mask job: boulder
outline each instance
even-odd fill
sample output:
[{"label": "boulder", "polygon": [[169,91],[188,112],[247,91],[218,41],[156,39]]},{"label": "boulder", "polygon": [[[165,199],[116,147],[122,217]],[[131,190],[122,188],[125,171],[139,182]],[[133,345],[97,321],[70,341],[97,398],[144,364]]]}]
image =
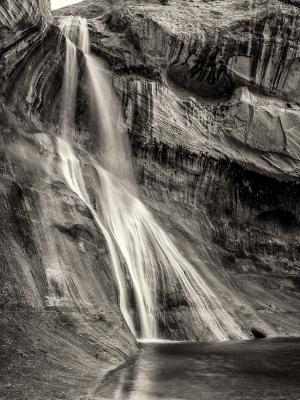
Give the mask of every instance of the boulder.
[{"label": "boulder", "polygon": [[267,335],[262,329],[253,327],[252,329],[251,327],[251,332],[255,339],[262,339],[267,337]]}]

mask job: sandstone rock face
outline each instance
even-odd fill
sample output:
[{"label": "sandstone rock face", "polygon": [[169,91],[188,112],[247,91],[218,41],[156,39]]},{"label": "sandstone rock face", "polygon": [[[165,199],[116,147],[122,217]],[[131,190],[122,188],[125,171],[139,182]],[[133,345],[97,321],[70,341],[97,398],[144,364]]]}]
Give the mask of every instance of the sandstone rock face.
[{"label": "sandstone rock face", "polygon": [[[22,373],[26,376],[34,363],[48,367],[36,370],[36,378],[45,381],[44,387],[34,386],[31,392],[45,397],[53,389],[48,370],[57,373],[57,394],[64,390],[72,397],[71,388],[78,390],[78,383],[64,381],[69,368],[74,368],[74,376],[81,376],[81,391],[102,371],[110,364],[121,361],[135,350],[134,341],[123,321],[118,308],[118,297],[105,241],[87,209],[66,186],[56,167],[58,160],[55,137],[59,132],[59,113],[65,51],[65,41],[56,25],[57,19],[74,12],[89,19],[93,53],[104,59],[110,71],[115,89],[121,100],[130,138],[136,171],[142,198],[174,240],[182,252],[195,266],[202,259],[220,280],[219,293],[229,311],[238,315],[245,332],[254,326],[270,335],[299,334],[300,288],[300,147],[299,2],[274,0],[172,1],[165,5],[158,1],[87,1],[59,11],[52,18],[47,1],[22,1],[2,2],[0,8],[0,105],[0,143],[1,261],[0,276],[2,289],[0,295],[2,344],[4,351],[3,374],[14,372],[20,356],[26,359]],[[84,150],[96,151],[98,145],[87,112],[84,63],[79,55],[81,63],[79,92],[74,139],[79,156],[85,167],[85,177],[92,198],[94,182]],[[179,306],[170,305],[170,315],[174,317],[174,332],[182,314]],[[21,384],[7,390],[7,396],[18,398],[23,388]],[[12,331],[17,332],[14,340],[21,346],[12,341]]]}]

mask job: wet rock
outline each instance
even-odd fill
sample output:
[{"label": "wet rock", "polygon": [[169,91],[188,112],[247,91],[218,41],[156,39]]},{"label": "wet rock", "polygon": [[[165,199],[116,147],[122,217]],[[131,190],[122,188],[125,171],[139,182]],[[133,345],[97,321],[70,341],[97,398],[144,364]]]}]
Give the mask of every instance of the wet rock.
[{"label": "wet rock", "polygon": [[267,338],[267,334],[262,330],[257,328],[251,328],[251,332],[253,336],[257,339]]},{"label": "wet rock", "polygon": [[87,240],[91,240],[92,238],[92,234],[89,228],[90,227],[85,226],[82,224],[76,224],[68,226],[60,225],[61,224],[57,224],[53,226],[59,230],[59,231],[68,235],[74,239],[81,240],[79,239]]}]

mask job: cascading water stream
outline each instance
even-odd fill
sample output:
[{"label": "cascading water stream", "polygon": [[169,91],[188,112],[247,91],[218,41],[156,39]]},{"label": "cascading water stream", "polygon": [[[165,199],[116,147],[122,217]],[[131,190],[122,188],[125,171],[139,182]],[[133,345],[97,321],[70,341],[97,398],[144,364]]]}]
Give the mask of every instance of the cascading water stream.
[{"label": "cascading water stream", "polygon": [[[91,211],[107,242],[120,293],[120,307],[126,321],[133,333],[141,339],[156,339],[160,337],[159,322],[163,313],[162,304],[169,299],[184,299],[189,308],[194,321],[219,340],[246,337],[234,320],[224,309],[214,293],[198,272],[179,252],[171,239],[155,220],[149,211],[138,198],[132,172],[130,148],[121,114],[121,109],[102,65],[89,53],[89,35],[86,20],[79,17],[73,17],[64,20],[61,26],[66,38],[67,51],[63,90],[63,99],[68,99],[68,92],[73,98],[63,101],[62,138],[58,139],[58,147],[61,159],[61,168],[66,181],[71,190],[75,192]],[[86,189],[80,164],[71,146],[70,128],[74,121],[75,112],[74,108],[77,88],[77,79],[72,79],[77,73],[77,55],[74,51],[75,45],[83,51],[86,61],[86,68],[90,86],[90,99],[99,133],[102,151],[100,163],[95,157],[89,156],[98,178],[98,187],[94,189],[97,201],[101,206],[101,215],[96,212],[91,203]],[[135,318],[129,299],[129,287],[126,276],[130,276],[130,283],[134,296],[137,318]]]},{"label": "cascading water stream", "polygon": [[61,26],[62,33],[66,36],[66,56],[64,70],[64,77],[62,93],[62,112],[60,116],[60,125],[62,134],[66,137],[70,137],[74,122],[74,117],[76,97],[78,74],[77,51],[76,45],[72,39],[74,39],[74,35],[72,31],[72,26],[64,21]]},{"label": "cascading water stream", "polygon": [[[124,283],[118,254],[110,235],[103,225],[98,215],[91,204],[86,188],[80,162],[76,156],[71,144],[72,140],[71,134],[75,116],[75,105],[78,79],[77,53],[77,49],[74,43],[75,42],[81,50],[87,52],[89,48],[89,38],[86,25],[82,19],[77,17],[74,21],[78,22],[74,25],[67,19],[63,21],[60,27],[66,38],[66,57],[64,74],[63,93],[62,95],[63,103],[61,123],[61,129],[62,135],[57,140],[58,151],[61,161],[61,170],[68,186],[81,200],[88,208],[91,212],[95,221],[105,238],[109,249],[111,260],[115,273],[119,289],[120,303],[120,309],[131,331],[135,333],[134,325],[128,312],[127,297],[124,289],[126,285]],[[79,36],[76,30],[79,29]]]},{"label": "cascading water stream", "polygon": [[135,333],[135,328],[128,310],[126,291],[124,291],[125,285],[118,254],[110,235],[104,226],[90,202],[88,194],[85,185],[80,163],[71,146],[68,142],[58,137],[58,150],[61,160],[61,169],[68,186],[81,200],[91,212],[97,225],[103,234],[108,246],[112,263],[115,273],[119,289],[120,301],[120,308],[126,322],[133,333]]}]

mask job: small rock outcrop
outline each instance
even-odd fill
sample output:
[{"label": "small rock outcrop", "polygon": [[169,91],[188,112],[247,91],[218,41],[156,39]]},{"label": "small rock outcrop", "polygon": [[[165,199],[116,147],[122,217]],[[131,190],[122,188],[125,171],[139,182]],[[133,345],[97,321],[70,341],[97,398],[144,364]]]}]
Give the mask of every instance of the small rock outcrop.
[{"label": "small rock outcrop", "polygon": [[262,330],[257,328],[253,328],[252,327],[251,332],[255,339],[262,339],[267,337],[267,334]]}]

